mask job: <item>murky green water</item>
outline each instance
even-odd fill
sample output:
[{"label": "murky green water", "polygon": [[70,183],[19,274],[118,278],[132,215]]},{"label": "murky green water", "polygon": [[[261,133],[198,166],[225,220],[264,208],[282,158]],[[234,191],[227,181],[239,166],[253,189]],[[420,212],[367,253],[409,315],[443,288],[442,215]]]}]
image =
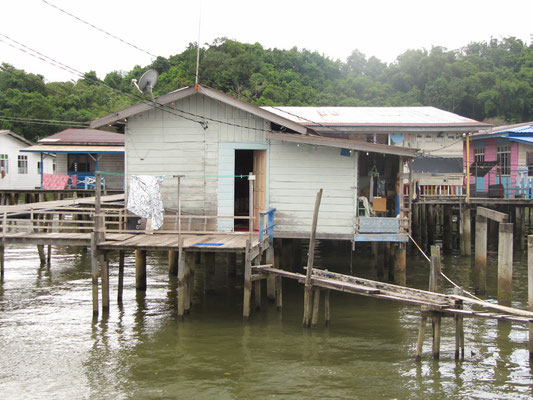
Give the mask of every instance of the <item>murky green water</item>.
[{"label": "murky green water", "polygon": [[[284,307],[281,313],[267,304],[246,323],[241,322],[242,278],[227,282],[223,272],[217,277],[221,288],[214,294],[205,296],[198,289],[191,315],[183,322],[177,322],[175,282],[169,282],[165,255],[149,256],[148,289],[145,295],[136,294],[134,287],[134,259],[127,258],[123,307],[116,305],[116,263],[112,269],[112,303],[110,315],[93,323],[91,313],[90,268],[88,254],[66,248],[54,249],[51,270],[40,267],[35,247],[9,247],[6,251],[6,278],[0,289],[0,398],[5,399],[184,399],[309,398],[354,399],[533,398],[533,378],[528,359],[526,326],[522,324],[509,325],[481,319],[465,319],[465,361],[454,361],[454,326],[452,318],[443,320],[441,359],[438,363],[431,359],[430,327],[426,333],[423,362],[415,363],[414,352],[419,320],[419,307],[337,293],[331,295],[332,326],[305,330],[301,328],[303,289],[294,282],[284,281]],[[319,249],[319,264],[332,270],[349,272],[350,261],[348,247],[328,247],[323,242]],[[516,253],[513,306],[525,308],[527,301],[526,257]],[[448,255],[444,260],[446,273],[470,287],[470,260]],[[408,260],[408,285],[427,288],[428,268],[421,258],[412,255]],[[356,255],[353,260],[353,273],[371,278],[374,274],[369,256]],[[494,298],[496,291],[496,254],[489,256],[488,297]]]}]

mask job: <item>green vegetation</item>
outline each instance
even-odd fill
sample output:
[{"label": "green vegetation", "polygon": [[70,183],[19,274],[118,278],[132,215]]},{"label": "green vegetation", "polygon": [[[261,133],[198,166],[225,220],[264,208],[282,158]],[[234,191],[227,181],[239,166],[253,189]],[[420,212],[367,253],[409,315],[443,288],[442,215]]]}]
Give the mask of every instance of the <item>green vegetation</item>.
[{"label": "green vegetation", "polygon": [[[374,57],[368,58],[356,49],[345,62],[331,59],[317,53],[295,48],[289,50],[265,49],[259,44],[247,44],[223,38],[202,49],[200,55],[200,82],[255,105],[322,106],[409,106],[430,105],[481,121],[496,118],[513,123],[533,120],[533,44],[528,45],[518,39],[512,37],[481,43],[472,43],[459,50],[451,51],[435,46],[430,50],[410,50],[400,55],[394,63],[386,64]],[[196,52],[195,45],[191,43],[184,52],[167,58],[159,57],[150,65],[143,67],[137,66],[127,73],[111,72],[101,82],[92,71],[76,82],[57,82],[45,83],[42,76],[26,73],[4,63],[0,69],[0,117],[34,118],[73,121],[88,121],[139,101],[139,97],[130,82],[149,68],[156,68],[161,74],[154,94],[159,95],[194,83]],[[0,120],[0,129],[10,129],[32,140],[63,130],[65,125],[39,125]]]}]

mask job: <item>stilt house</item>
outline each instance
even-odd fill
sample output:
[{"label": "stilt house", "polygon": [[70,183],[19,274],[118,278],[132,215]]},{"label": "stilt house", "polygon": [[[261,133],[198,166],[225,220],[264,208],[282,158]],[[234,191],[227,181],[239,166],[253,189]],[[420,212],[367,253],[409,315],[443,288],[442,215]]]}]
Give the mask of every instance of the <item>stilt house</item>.
[{"label": "stilt house", "polygon": [[[154,103],[144,102],[93,121],[90,127],[97,128],[122,123],[125,129],[125,170],[127,175],[164,175],[163,200],[165,208],[170,211],[177,208],[178,191],[177,176],[181,174],[180,195],[182,212],[197,215],[216,216],[210,227],[223,231],[240,230],[241,221],[222,217],[248,215],[249,192],[246,177],[251,172],[255,177],[253,206],[255,215],[267,208],[276,208],[274,237],[305,238],[309,235],[316,192],[324,188],[318,223],[317,237],[346,240],[374,240],[407,241],[408,222],[402,227],[401,218],[396,218],[394,196],[398,174],[403,183],[407,183],[408,162],[416,155],[418,149],[343,137],[329,137],[313,127],[307,126],[273,110],[256,107],[202,85],[180,89],[157,98]],[[411,197],[401,187],[406,201]],[[362,197],[370,201],[368,206]],[[403,216],[408,220],[407,211]]]}]

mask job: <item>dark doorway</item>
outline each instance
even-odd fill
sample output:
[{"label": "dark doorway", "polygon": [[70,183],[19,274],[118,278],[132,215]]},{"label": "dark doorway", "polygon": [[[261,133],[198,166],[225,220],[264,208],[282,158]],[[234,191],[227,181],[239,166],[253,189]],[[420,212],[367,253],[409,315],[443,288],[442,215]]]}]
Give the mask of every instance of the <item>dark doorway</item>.
[{"label": "dark doorway", "polygon": [[[254,150],[235,150],[235,181],[234,188],[235,186],[234,199],[234,216],[249,216],[249,183],[247,177],[239,178],[240,175],[247,175],[253,171],[253,158]],[[248,230],[248,220],[243,220],[235,219],[235,230]]]}]

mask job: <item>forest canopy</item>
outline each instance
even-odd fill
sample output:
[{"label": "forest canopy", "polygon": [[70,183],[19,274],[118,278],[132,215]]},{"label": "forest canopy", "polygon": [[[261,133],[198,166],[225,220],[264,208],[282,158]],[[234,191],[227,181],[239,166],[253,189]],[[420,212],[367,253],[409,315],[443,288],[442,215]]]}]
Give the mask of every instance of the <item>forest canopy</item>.
[{"label": "forest canopy", "polygon": [[[260,43],[248,44],[224,38],[218,39],[200,49],[200,82],[206,85],[255,105],[316,106],[432,106],[481,121],[495,118],[510,123],[533,121],[533,44],[528,45],[518,38],[510,37],[469,44],[458,50],[448,50],[442,47],[406,51],[389,64],[354,50],[345,62],[331,59],[316,52],[294,48],[289,50],[265,49]],[[159,57],[150,65],[136,66],[129,72],[115,71],[108,73],[101,81],[92,70],[75,82],[46,82],[43,76],[29,73],[8,64],[0,65],[0,129],[9,129],[32,140],[48,136],[69,126],[82,126],[86,122],[140,101],[141,97],[131,83],[132,78],[139,78],[143,72],[151,68],[158,70],[160,77],[153,94],[157,96],[194,83],[194,75],[196,60],[196,45],[191,43],[185,51],[167,58]],[[30,123],[30,119],[42,119],[42,124]],[[52,123],[47,120],[68,121]]]}]

